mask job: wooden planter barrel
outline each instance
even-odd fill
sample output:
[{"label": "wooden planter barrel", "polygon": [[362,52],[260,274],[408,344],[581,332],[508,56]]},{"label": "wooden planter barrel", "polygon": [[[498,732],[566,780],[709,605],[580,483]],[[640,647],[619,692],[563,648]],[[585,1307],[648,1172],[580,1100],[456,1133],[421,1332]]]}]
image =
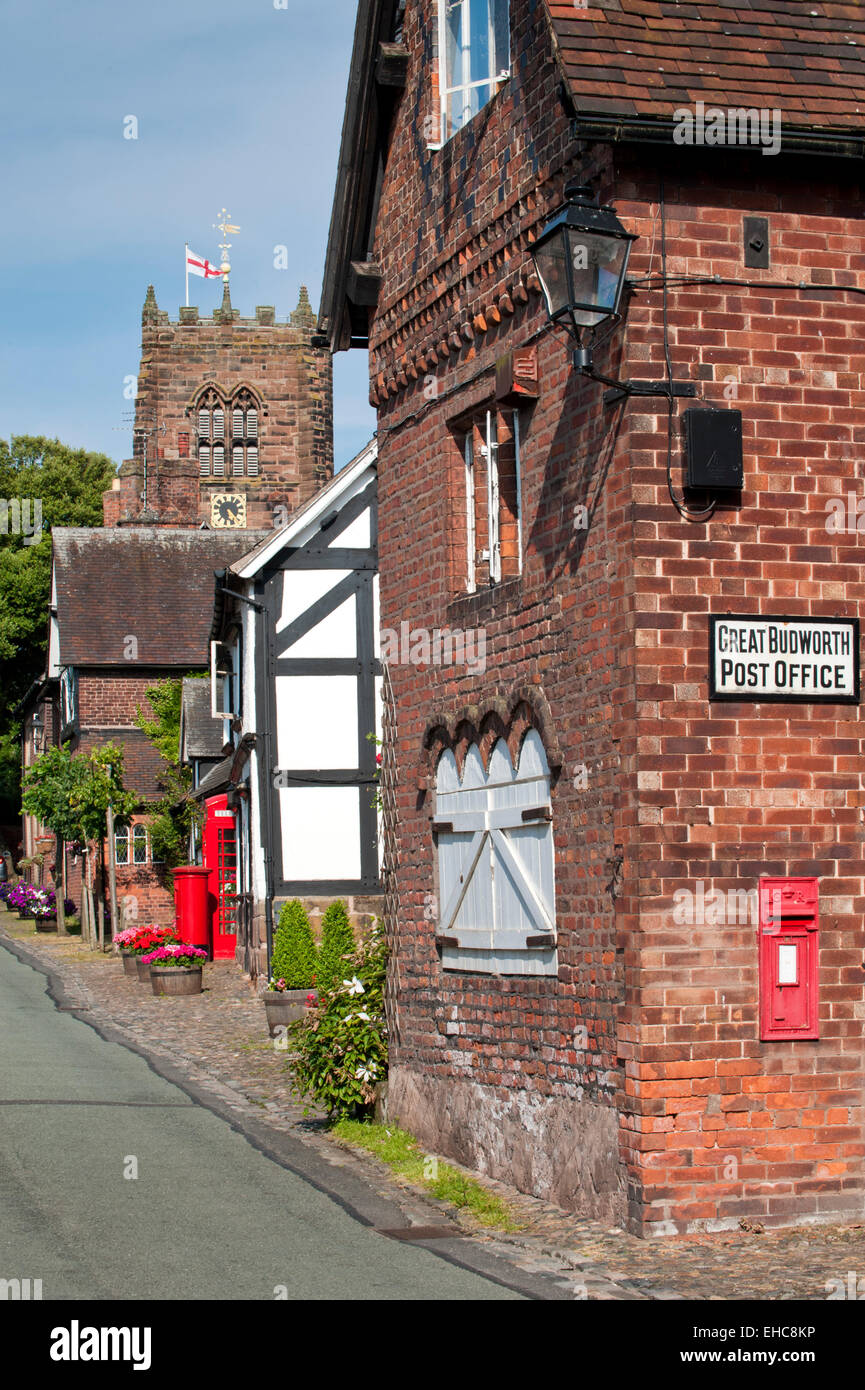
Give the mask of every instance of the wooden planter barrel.
[{"label": "wooden planter barrel", "polygon": [[200,994],[202,990],[202,967],[187,968],[181,967],[155,967],[151,969],[151,982],[154,995],[161,996],[181,996]]},{"label": "wooden planter barrel", "polygon": [[46,933],[57,932],[58,929],[56,916],[51,918],[35,918],[35,928],[38,933]]},{"label": "wooden planter barrel", "polygon": [[138,958],[134,953],[126,951],[121,951],[121,957],[124,974],[129,978],[138,979]]},{"label": "wooden planter barrel", "polygon": [[145,962],[144,957],[139,955],[135,956],[137,976],[139,981],[145,983],[150,983],[150,966],[149,962]]},{"label": "wooden planter barrel", "polygon": [[307,998],[313,991],[305,989],[278,991],[265,991],[262,996],[264,1001],[270,1037],[276,1036],[278,1030],[303,1017],[307,1008]]}]

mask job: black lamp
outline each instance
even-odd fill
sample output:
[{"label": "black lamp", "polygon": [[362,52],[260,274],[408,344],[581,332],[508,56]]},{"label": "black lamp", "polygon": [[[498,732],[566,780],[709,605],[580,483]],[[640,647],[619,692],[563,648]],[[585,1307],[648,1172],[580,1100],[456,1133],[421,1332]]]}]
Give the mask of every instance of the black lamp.
[{"label": "black lamp", "polygon": [[533,245],[532,254],[551,320],[564,326],[579,344],[582,331],[619,318],[619,307],[632,242],[637,236],[625,230],[611,206],[599,206],[590,185],[570,184],[565,189],[566,205],[545,227]]},{"label": "black lamp", "polygon": [[[573,355],[574,366],[582,373],[613,388],[604,396],[607,404],[624,395],[669,395],[670,383],[650,381],[619,382],[594,372],[591,348],[582,344],[582,334],[606,322],[614,323],[621,317],[619,307],[625,284],[631,245],[637,235],[626,231],[610,205],[599,205],[590,185],[571,183],[565,187],[566,206],[549,221],[533,244],[531,252],[551,322],[565,328],[577,345]],[[672,383],[673,395],[696,395],[694,383]]]}]

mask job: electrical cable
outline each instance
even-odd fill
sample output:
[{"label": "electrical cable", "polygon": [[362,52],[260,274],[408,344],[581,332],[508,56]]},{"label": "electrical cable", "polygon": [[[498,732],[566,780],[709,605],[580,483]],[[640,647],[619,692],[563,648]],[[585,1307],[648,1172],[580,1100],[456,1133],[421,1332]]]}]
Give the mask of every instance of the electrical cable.
[{"label": "electrical cable", "polygon": [[698,510],[693,510],[688,507],[684,498],[678,499],[673,491],[672,474],[672,443],[675,408],[673,385],[673,372],[669,342],[667,278],[666,223],[664,182],[662,173],[659,177],[660,185],[659,195],[661,218],[661,257],[663,277],[663,338],[667,378],[668,417],[666,471],[667,486],[670,498],[680,515],[687,520],[697,523],[707,520],[715,513],[716,501],[712,501],[708,507]]},{"label": "electrical cable", "polygon": [[829,284],[820,284],[802,281],[798,282],[749,280],[717,276],[698,276],[676,275],[668,277],[664,280],[656,280],[651,274],[627,282],[630,289],[653,289],[662,288],[664,284],[677,285],[719,285],[772,290],[788,290],[820,292],[847,292],[861,295],[865,293],[865,287],[851,285]]}]

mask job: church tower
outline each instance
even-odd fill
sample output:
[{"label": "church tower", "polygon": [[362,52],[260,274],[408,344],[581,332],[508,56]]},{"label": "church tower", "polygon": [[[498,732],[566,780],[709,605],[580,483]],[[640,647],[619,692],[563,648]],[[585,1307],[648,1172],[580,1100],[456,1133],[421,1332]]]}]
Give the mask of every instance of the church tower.
[{"label": "church tower", "polygon": [[314,341],[315,316],[304,286],[288,322],[277,323],[273,306],[258,306],[254,318],[243,318],[232,306],[226,273],[221,304],[207,319],[193,306],[181,307],[176,323],[158,307],[153,286],[148,288],[142,315],[141,365],[137,383],[133,457],[123,463],[111,491],[104,495],[105,526],[211,527],[215,529],[260,529],[280,525],[333,475],[332,361],[329,350]]}]

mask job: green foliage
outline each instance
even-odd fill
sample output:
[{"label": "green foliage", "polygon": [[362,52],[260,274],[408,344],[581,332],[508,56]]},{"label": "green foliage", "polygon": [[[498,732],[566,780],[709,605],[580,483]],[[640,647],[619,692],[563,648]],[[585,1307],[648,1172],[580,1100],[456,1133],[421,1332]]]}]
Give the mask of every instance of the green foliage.
[{"label": "green foliage", "polygon": [[6,501],[30,499],[30,525],[39,520],[34,505],[39,500],[42,510],[42,537],[32,545],[27,537],[0,529],[0,820],[16,816],[20,791],[20,771],[10,752],[20,737],[16,709],[34,681],[40,677],[44,669],[47,641],[51,562],[50,528],[57,526],[97,526],[102,524],[102,493],[109,488],[116,468],[106,456],[69,447],[44,437],[16,436],[8,442],[0,440],[0,497]]},{"label": "green foliage", "polygon": [[[145,691],[153,714],[138,706],[134,722],[144,733],[163,759],[163,768],[158,779],[164,795],[152,805],[150,831],[154,858],[172,867],[187,863],[190,835],[193,826],[201,826],[204,809],[190,797],[192,786],[192,770],[179,764],[179,754],[182,696],[182,678],[171,678],[159,682]],[[189,673],[198,679],[202,673]]]},{"label": "green foliage", "polygon": [[332,1132],[338,1139],[349,1146],[362,1148],[378,1157],[399,1177],[411,1185],[420,1187],[433,1196],[462,1210],[469,1210],[481,1225],[512,1231],[521,1229],[506,1203],[475,1179],[435,1156],[424,1152],[412,1135],[396,1126],[343,1118],[336,1123]]},{"label": "green foliage", "polygon": [[329,905],[323,917],[322,930],[322,941],[319,955],[316,981],[319,989],[328,989],[342,981],[346,976],[347,967],[343,958],[354,953],[355,943],[346,905],[344,901],[338,900]]},{"label": "green foliage", "polygon": [[113,743],[108,743],[87,753],[71,755],[66,747],[52,747],[40,756],[26,772],[22,794],[22,810],[35,816],[55,833],[70,842],[101,841],[105,834],[107,805],[111,802],[118,827],[126,824],[139,803],[139,796],[123,787],[123,748]]},{"label": "green foliage", "polygon": [[296,989],[311,988],[316,972],[316,950],[313,935],[307,914],[299,900],[295,899],[283,905],[274,937],[271,970],[271,975],[274,980],[284,979],[286,989]]},{"label": "green foliage", "polygon": [[322,989],[319,971],[318,1004],[288,1028],[295,1054],[288,1064],[294,1075],[293,1090],[325,1108],[331,1116],[359,1116],[370,1112],[375,1104],[375,1085],[385,1077],[387,1065],[387,1034],[384,1013],[384,994],[387,948],[383,932],[377,923],[354,949],[345,964],[347,979]]}]

